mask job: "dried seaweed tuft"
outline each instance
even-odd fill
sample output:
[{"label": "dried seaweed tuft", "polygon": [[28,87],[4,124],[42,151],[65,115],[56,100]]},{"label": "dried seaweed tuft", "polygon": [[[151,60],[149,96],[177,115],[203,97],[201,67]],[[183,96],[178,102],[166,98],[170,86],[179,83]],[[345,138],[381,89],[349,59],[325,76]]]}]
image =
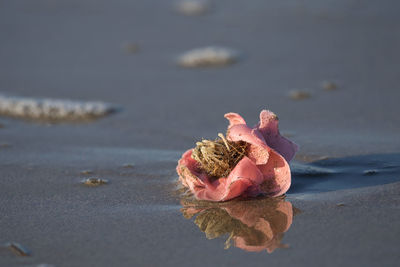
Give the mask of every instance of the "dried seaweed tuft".
[{"label": "dried seaweed tuft", "polygon": [[192,154],[192,158],[199,162],[201,168],[205,171],[211,176],[216,178],[225,177],[229,175],[229,174],[241,159],[245,156],[248,145],[247,143],[242,141],[236,142],[228,141],[221,132],[218,136],[220,137],[213,141],[211,140],[202,140],[201,142],[197,142]]}]

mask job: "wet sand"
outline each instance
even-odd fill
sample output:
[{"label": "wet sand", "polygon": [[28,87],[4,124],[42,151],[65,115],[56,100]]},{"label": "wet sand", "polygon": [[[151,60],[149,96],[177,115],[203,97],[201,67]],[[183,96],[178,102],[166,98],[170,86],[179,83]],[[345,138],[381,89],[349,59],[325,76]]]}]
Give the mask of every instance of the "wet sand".
[{"label": "wet sand", "polygon": [[[400,162],[399,75],[397,67],[400,63],[397,2],[363,3],[343,1],[287,3],[276,1],[268,2],[214,1],[207,13],[194,17],[178,15],[172,1],[60,1],[4,1],[0,7],[0,93],[24,97],[71,99],[81,101],[102,101],[123,107],[119,112],[92,122],[56,123],[26,121],[0,117],[0,266],[37,266],[42,263],[57,266],[244,266],[338,266],[396,266],[400,258],[398,253],[400,228],[399,224]],[[230,233],[243,233],[232,228],[221,237],[209,240],[195,223],[196,217],[187,220],[182,213],[182,197],[177,192],[176,163],[181,154],[201,138],[214,138],[228,126],[222,114],[230,111],[241,113],[250,125],[258,122],[258,112],[265,107],[279,115],[281,130],[302,147],[293,163],[293,185],[285,200],[293,207],[293,214],[278,218],[292,218],[288,229],[280,228],[280,221],[271,224],[272,235],[288,246],[269,252],[249,252],[234,245],[223,250]],[[176,65],[176,58],[187,50],[211,45],[230,47],[240,52],[240,59],[232,66],[214,68],[186,69]],[[219,209],[224,218],[245,229],[252,228],[229,208]],[[20,256],[6,245],[11,242],[19,243],[31,252],[30,256]],[[120,49],[127,41],[140,44],[140,50],[131,55]],[[109,180],[107,184],[86,187],[81,181],[91,177]],[[287,97],[292,90],[308,91],[311,97],[297,100]],[[324,90],[322,81],[331,81],[338,85],[336,90]],[[257,223],[262,216],[257,210],[252,217]],[[266,204],[263,210],[277,211]]]},{"label": "wet sand", "polygon": [[[7,151],[7,157],[2,157],[2,181],[1,208],[2,242],[17,242],[32,251],[31,257],[18,257],[9,250],[0,249],[2,266],[22,265],[29,266],[42,263],[53,264],[57,266],[107,266],[113,264],[119,266],[143,266],[204,265],[241,266],[249,262],[254,266],[299,264],[304,266],[315,265],[338,266],[336,264],[377,266],[384,262],[386,266],[395,266],[400,257],[397,252],[399,228],[397,223],[400,218],[398,209],[400,184],[398,180],[400,161],[398,155],[389,163],[396,166],[385,174],[377,175],[374,180],[375,186],[371,186],[371,180],[360,171],[370,166],[371,159],[387,161],[385,157],[370,157],[358,162],[358,167],[351,170],[340,168],[347,165],[353,166],[353,159],[341,159],[339,164],[333,167],[329,160],[320,162],[318,166],[298,163],[293,167],[294,185],[286,200],[297,210],[280,238],[280,242],[289,248],[277,248],[269,255],[265,249],[261,252],[249,252],[233,245],[227,250],[223,250],[229,234],[209,241],[193,222],[184,218],[182,209],[186,199],[178,194],[174,169],[179,151],[168,151],[104,148],[89,148],[69,147],[65,148],[49,149],[43,156],[17,148]],[[88,167],[93,173],[89,177],[106,178],[110,183],[96,187],[83,186],[81,181],[89,175],[79,173]],[[251,216],[258,218],[275,210],[259,199],[262,211]],[[354,178],[339,190],[335,190],[343,177]],[[206,208],[233,205],[229,204],[203,204]],[[123,162],[133,162],[134,168],[124,168]],[[279,230],[282,223],[287,224],[287,220],[275,222]],[[331,190],[326,192],[327,184],[332,184]]]}]

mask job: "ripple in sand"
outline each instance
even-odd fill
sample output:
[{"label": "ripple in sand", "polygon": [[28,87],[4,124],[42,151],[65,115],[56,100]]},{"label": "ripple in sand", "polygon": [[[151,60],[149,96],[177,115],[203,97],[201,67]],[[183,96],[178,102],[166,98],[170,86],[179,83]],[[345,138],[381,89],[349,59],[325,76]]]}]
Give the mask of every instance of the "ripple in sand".
[{"label": "ripple in sand", "polygon": [[311,97],[311,93],[309,91],[305,90],[291,90],[288,95],[291,99],[296,100],[302,100],[307,99]]},{"label": "ripple in sand", "polygon": [[116,107],[103,102],[86,102],[58,99],[36,98],[19,97],[0,95],[0,115],[28,119],[39,120],[62,121],[72,121],[87,120],[102,117],[115,111],[116,111]]},{"label": "ripple in sand", "polygon": [[196,16],[206,14],[210,7],[210,2],[206,0],[181,0],[176,3],[175,7],[178,12],[184,15],[191,16]]},{"label": "ripple in sand", "polygon": [[310,165],[312,164],[305,164],[296,162],[292,162],[290,165],[292,174],[298,176],[321,176],[333,174],[337,172],[333,169],[326,168]]},{"label": "ripple in sand", "polygon": [[378,173],[378,170],[374,169],[369,169],[371,170],[367,170],[363,171],[363,175],[374,175]]},{"label": "ripple in sand", "polygon": [[14,253],[19,256],[30,256],[31,254],[29,250],[21,245],[21,244],[13,242],[6,244],[6,248],[7,247]]},{"label": "ripple in sand", "polygon": [[224,66],[232,64],[236,62],[238,57],[238,53],[231,49],[227,48],[210,46],[210,47],[199,48],[191,50],[181,55],[178,60],[178,64],[183,67],[191,68],[200,67],[213,67]]},{"label": "ripple in sand", "polygon": [[108,180],[99,178],[90,178],[82,180],[82,183],[87,186],[96,186],[105,185],[109,183]]}]

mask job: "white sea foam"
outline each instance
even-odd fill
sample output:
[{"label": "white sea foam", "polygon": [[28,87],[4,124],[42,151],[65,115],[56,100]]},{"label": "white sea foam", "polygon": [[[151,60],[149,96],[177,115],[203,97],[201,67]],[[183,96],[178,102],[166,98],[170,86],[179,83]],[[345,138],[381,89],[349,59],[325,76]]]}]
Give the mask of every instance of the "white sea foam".
[{"label": "white sea foam", "polygon": [[237,61],[238,53],[232,49],[220,47],[210,46],[209,47],[199,48],[191,50],[181,55],[178,59],[178,64],[184,67],[202,67],[219,66],[223,66],[231,64]]},{"label": "white sea foam", "polygon": [[102,102],[86,102],[63,99],[37,98],[33,98],[10,96],[0,94],[0,115],[30,119],[47,120],[82,120],[101,117],[106,115],[115,111],[115,107],[109,104]]}]

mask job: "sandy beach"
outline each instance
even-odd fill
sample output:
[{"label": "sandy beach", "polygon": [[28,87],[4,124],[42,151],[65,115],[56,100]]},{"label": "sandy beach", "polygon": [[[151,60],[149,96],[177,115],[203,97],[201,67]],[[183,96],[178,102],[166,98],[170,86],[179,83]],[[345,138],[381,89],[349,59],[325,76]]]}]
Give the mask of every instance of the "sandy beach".
[{"label": "sandy beach", "polygon": [[[207,2],[209,6],[200,12],[182,14],[174,1],[78,1],[23,0],[0,2],[0,95],[41,100],[47,98],[85,102],[99,101],[115,106],[117,111],[92,120],[71,121],[22,118],[0,113],[0,266],[334,266],[397,266],[400,259],[400,209],[400,109],[398,103],[400,99],[399,4],[395,1],[368,3],[353,1],[321,1],[309,0],[300,2],[219,0]],[[247,202],[236,201],[218,206],[199,203],[180,194],[175,167],[181,154],[203,138],[213,139],[229,125],[223,116],[227,112],[239,112],[251,126],[256,123],[261,109],[270,109],[279,116],[281,132],[301,147],[292,163],[292,186],[285,198],[274,203],[264,199]],[[215,61],[200,61],[201,65],[188,68],[178,64],[179,57],[192,49],[218,47],[238,52],[233,61],[228,53],[213,67]],[[89,178],[104,179],[108,183],[98,186],[85,186],[82,181]],[[269,225],[269,230],[260,235],[248,220]],[[252,246],[243,246],[245,240],[252,240]],[[22,247],[29,255],[20,255]]]}]

